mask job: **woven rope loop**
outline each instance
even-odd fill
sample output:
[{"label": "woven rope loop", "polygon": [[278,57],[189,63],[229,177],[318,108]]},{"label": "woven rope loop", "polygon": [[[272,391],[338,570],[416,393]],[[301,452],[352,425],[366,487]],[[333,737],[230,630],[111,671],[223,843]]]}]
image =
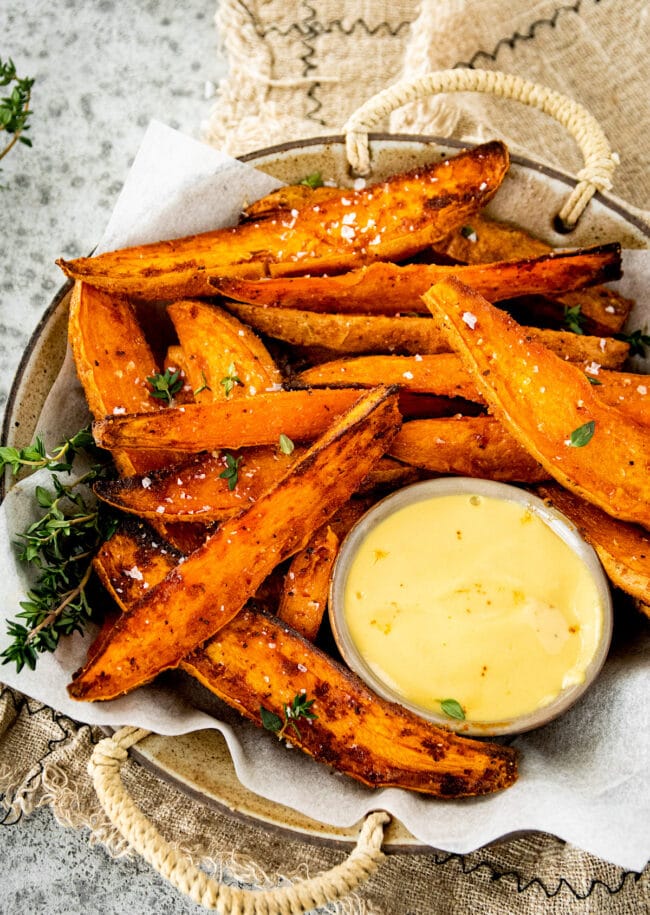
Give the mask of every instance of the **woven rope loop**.
[{"label": "woven rope loop", "polygon": [[384,857],[381,847],[385,825],[391,817],[382,811],[369,814],[363,824],[356,845],[346,860],[323,874],[289,885],[266,890],[251,891],[221,884],[208,876],[161,836],[156,828],[137,807],[122,782],[120,770],[128,755],[128,749],[151,733],[143,729],[125,727],[97,744],[88,765],[89,772],[102,807],[112,823],[136,851],[167,880],[196,903],[225,915],[295,915],[334,902],[352,891],[372,874]]},{"label": "woven rope loop", "polygon": [[485,93],[516,101],[538,109],[557,120],[574,138],[583,156],[584,164],[578,175],[578,182],[561,208],[558,218],[567,230],[574,228],[594,192],[612,189],[612,176],[618,160],[597,120],[582,106],[560,93],[517,76],[497,71],[458,68],[430,73],[413,81],[403,80],[372,97],[351,116],[344,126],[347,156],[353,173],[365,177],[371,172],[368,132],[396,108],[434,94],[469,91]]}]

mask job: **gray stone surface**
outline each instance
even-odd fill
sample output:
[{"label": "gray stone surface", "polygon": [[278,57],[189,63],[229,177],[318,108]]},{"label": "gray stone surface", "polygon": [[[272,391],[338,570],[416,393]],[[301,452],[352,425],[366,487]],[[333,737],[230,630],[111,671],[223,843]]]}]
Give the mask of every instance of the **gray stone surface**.
[{"label": "gray stone surface", "polygon": [[[0,57],[12,57],[20,74],[37,79],[33,91],[32,150],[18,145],[0,164],[0,309],[0,409],[4,408],[15,370],[28,339],[63,278],[54,261],[58,257],[89,253],[100,235],[149,120],[154,117],[197,138],[201,124],[209,112],[211,87],[226,73],[213,20],[215,0],[63,0],[0,0]],[[60,828],[46,809],[11,826],[0,827],[0,912],[4,915],[111,915],[128,911],[142,913],[205,912],[182,898],[143,862],[133,858],[112,861],[101,847],[90,847],[84,833]]]}]

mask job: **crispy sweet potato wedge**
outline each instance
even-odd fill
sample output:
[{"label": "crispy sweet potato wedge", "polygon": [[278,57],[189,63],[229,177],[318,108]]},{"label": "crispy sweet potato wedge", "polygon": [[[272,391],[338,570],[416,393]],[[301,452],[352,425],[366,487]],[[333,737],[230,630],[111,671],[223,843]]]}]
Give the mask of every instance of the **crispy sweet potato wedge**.
[{"label": "crispy sweet potato wedge", "polygon": [[282,377],[267,349],[251,329],[226,311],[206,302],[183,300],[169,305],[167,311],[173,323],[183,352],[185,372],[197,403],[239,397],[281,387]]},{"label": "crispy sweet potato wedge", "polygon": [[246,608],[206,645],[185,659],[182,666],[215,694],[260,726],[261,722],[260,706],[282,716],[284,704],[289,704],[301,689],[313,702],[314,721],[298,722],[299,735],[292,731],[289,739],[310,755],[371,787],[395,786],[447,798],[483,794],[509,787],[517,777],[515,749],[462,738],[420,719],[410,711],[377,697],[354,675],[283,624]]},{"label": "crispy sweet potato wedge", "polygon": [[285,622],[309,641],[314,641],[318,633],[327,604],[330,574],[338,551],[339,539],[330,526],[326,525],[315,532],[308,545],[298,552],[292,559],[285,577],[277,613],[278,618]]},{"label": "crispy sweet potato wedge", "polygon": [[[156,412],[160,410],[160,402],[151,397],[147,377],[159,372],[155,358],[144,336],[131,303],[125,296],[112,296],[85,284],[76,281],[71,297],[68,333],[77,371],[92,415],[97,418],[110,414]],[[168,464],[174,457],[168,453],[151,451],[148,455],[132,454],[117,448],[112,454],[118,470],[126,475]]]},{"label": "crispy sweet potato wedge", "polygon": [[[433,246],[438,254],[451,257],[460,263],[472,264],[539,256],[552,251],[551,246],[532,236],[524,230],[477,215],[471,219],[472,232],[454,230],[449,237]],[[548,314],[562,320],[565,308],[573,308],[579,305],[581,314],[585,319],[585,331],[591,334],[611,335],[621,330],[628,316],[633,303],[613,290],[599,286],[577,292],[562,293],[554,300],[532,302],[530,310],[534,312],[545,308]]]},{"label": "crispy sweet potato wedge", "polygon": [[154,449],[170,446],[180,451],[193,452],[223,448],[236,448],[266,444],[276,444],[282,432],[294,441],[312,441],[358,400],[359,392],[351,388],[337,390],[287,391],[242,398],[235,402],[225,401],[208,404],[194,404],[179,408],[169,408],[159,415],[135,414],[128,416],[111,416],[94,424],[93,430],[97,443],[106,448],[123,447]]},{"label": "crispy sweet potato wedge", "polygon": [[548,478],[549,474],[542,467],[497,420],[489,416],[467,417],[463,416],[412,421],[404,424],[391,445],[390,455],[409,464],[437,474],[456,474],[502,481],[534,483]]},{"label": "crispy sweet potato wedge", "polygon": [[378,260],[404,258],[448,234],[489,201],[500,185],[509,167],[509,154],[504,144],[494,140],[452,158],[393,178],[361,190],[342,190],[319,205],[304,207],[288,218],[262,220],[189,237],[110,252],[94,257],[58,262],[66,274],[112,292],[130,293],[146,299],[171,299],[214,294],[208,280],[208,275],[259,277],[270,273],[274,275],[338,272]]},{"label": "crispy sweet potato wedge", "polygon": [[[433,354],[449,351],[448,344],[430,317],[346,314],[304,311],[296,308],[273,308],[228,301],[223,305],[244,322],[263,334],[300,347],[317,347],[328,351],[330,360],[338,353],[349,355],[390,353],[402,355]],[[603,369],[620,369],[627,357],[630,345],[614,338],[581,335],[566,331],[526,327],[526,335],[542,342],[567,361],[598,362]]]},{"label": "crispy sweet potato wedge", "polygon": [[[365,356],[323,363],[302,372],[294,378],[293,385],[311,387],[326,386],[334,390],[338,385],[369,387],[382,383],[398,384],[405,392],[451,397],[459,397],[484,403],[481,390],[464,367],[461,359],[454,353],[409,357],[405,356]],[[615,406],[628,416],[643,424],[650,425],[650,380],[647,376],[630,373],[603,371],[597,362],[580,366],[591,380],[595,397],[604,403]],[[526,333],[518,325],[521,343],[541,346],[543,339]]]},{"label": "crispy sweet potato wedge", "polygon": [[300,184],[296,185],[286,185],[254,202],[245,208],[242,214],[242,220],[248,221],[257,220],[273,217],[277,218],[293,210],[300,209],[306,206],[312,206],[339,196],[344,189],[328,186],[324,186],[313,188],[307,184]]},{"label": "crispy sweet potato wedge", "polygon": [[231,620],[271,570],[291,554],[346,501],[388,447],[400,424],[396,391],[385,386],[361,397],[293,466],[284,478],[260,497],[254,505],[220,527],[214,535],[119,619],[103,649],[87,664],[69,687],[70,695],[81,700],[111,699],[149,681],[161,671],[176,666],[181,659]]},{"label": "crispy sweet potato wedge", "polygon": [[493,302],[531,294],[553,295],[620,278],[620,244],[612,244],[566,252],[553,252],[522,260],[452,266],[417,263],[403,266],[391,263],[377,263],[337,276],[286,277],[256,281],[216,278],[211,281],[217,292],[226,297],[254,304],[321,312],[378,314],[391,315],[414,312],[428,313],[420,296],[434,283],[453,274]]},{"label": "crispy sweet potato wedge", "polygon": [[650,526],[650,430],[604,402],[579,368],[563,361],[535,341],[526,342],[518,325],[511,318],[454,278],[435,285],[425,295],[425,299],[494,414],[532,456],[538,460],[555,480],[615,517]]},{"label": "crispy sweet potato wedge", "polygon": [[583,536],[596,551],[610,580],[619,588],[641,601],[650,602],[650,535],[643,527],[616,520],[595,506],[556,484],[547,483],[537,488],[535,492],[568,517],[578,528]]},{"label": "crispy sweet potato wedge", "polygon": [[[277,448],[261,447],[228,453],[200,454],[180,464],[142,476],[133,476],[123,480],[101,481],[95,484],[94,491],[98,497],[115,508],[148,519],[161,520],[213,522],[231,517],[253,502],[274,483],[278,481],[304,452],[304,448],[296,447],[290,456],[283,454]],[[231,489],[232,480],[224,475],[231,460],[237,461],[237,478]]]},{"label": "crispy sweet potato wedge", "polygon": [[[372,694],[353,674],[318,650],[286,624],[246,607],[203,648],[195,651],[179,665],[240,712],[260,725],[260,706],[279,711],[303,688],[316,700],[318,718],[299,728],[302,746],[310,755],[373,787],[393,785],[449,798],[493,791],[510,786],[517,777],[517,754],[513,749],[457,737]],[[100,558],[104,578],[119,583],[118,604],[125,610],[161,581],[162,567],[149,564],[150,553],[141,549],[138,536],[129,531],[131,545],[124,544],[116,551],[110,540]],[[140,575],[122,576],[121,564],[138,561]],[[111,631],[109,627],[88,653],[95,657]],[[171,571],[175,561],[170,551],[161,557]],[[356,508],[347,521],[357,517],[360,510]],[[354,752],[353,746],[363,747],[363,752]],[[297,735],[292,732],[292,742],[298,744]]]}]

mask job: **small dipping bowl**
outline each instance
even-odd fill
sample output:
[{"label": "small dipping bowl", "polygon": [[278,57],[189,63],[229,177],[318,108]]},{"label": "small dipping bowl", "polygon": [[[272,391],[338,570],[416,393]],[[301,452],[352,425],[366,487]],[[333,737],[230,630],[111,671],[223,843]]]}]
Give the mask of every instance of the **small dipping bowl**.
[{"label": "small dipping bowl", "polygon": [[595,551],[583,540],[573,522],[541,500],[516,486],[473,478],[449,477],[409,485],[384,499],[367,512],[350,531],[340,549],[330,581],[329,616],[336,644],[349,667],[382,697],[405,706],[427,720],[465,734],[491,736],[519,733],[547,724],[572,706],[593,682],[605,661],[612,636],[613,616],[609,585]]}]

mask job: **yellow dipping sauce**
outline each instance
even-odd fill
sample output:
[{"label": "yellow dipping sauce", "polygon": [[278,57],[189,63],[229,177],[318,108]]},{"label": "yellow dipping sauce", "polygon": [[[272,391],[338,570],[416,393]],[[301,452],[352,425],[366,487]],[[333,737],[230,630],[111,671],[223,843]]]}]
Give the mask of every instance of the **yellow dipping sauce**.
[{"label": "yellow dipping sauce", "polygon": [[452,697],[462,706],[467,720],[478,723],[508,720],[534,711],[553,701],[564,688],[584,681],[586,670],[597,649],[603,626],[603,604],[597,585],[585,562],[530,508],[517,502],[480,495],[459,494],[433,497],[407,505],[380,521],[360,544],[350,564],[344,590],[343,611],[353,644],[377,677],[409,703],[440,714],[440,701]]}]

